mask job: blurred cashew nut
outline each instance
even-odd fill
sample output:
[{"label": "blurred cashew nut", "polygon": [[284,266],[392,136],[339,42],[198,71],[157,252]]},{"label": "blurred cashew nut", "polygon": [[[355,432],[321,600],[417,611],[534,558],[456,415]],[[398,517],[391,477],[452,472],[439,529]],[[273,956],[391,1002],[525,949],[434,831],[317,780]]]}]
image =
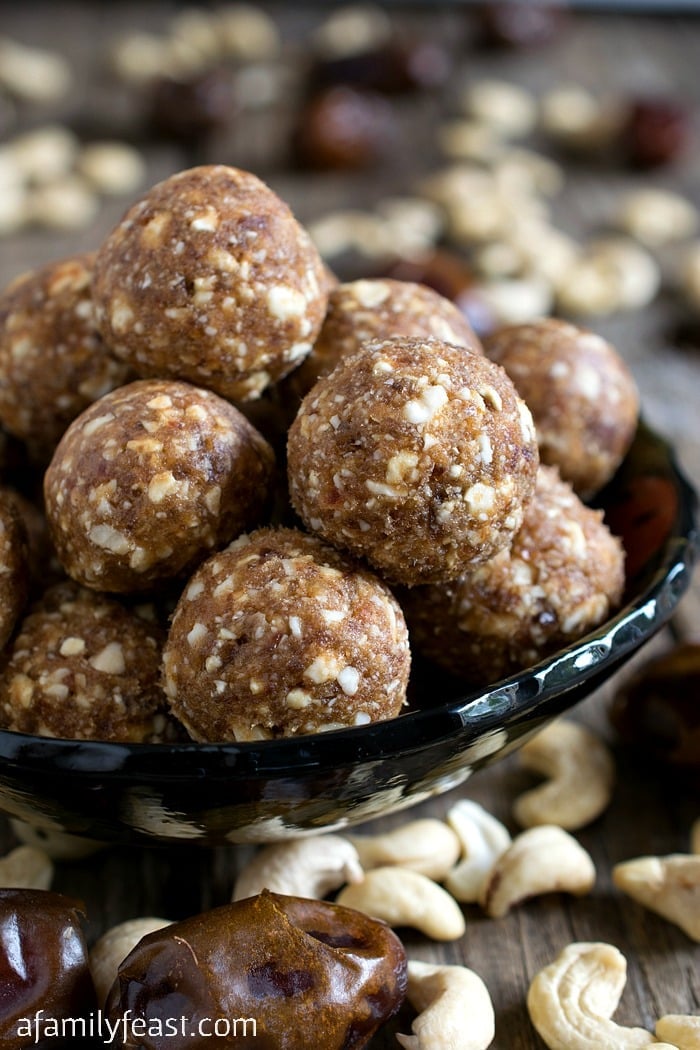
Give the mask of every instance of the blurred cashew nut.
[{"label": "blurred cashew nut", "polygon": [[445,818],[460,840],[464,859],[451,870],[444,880],[445,887],[459,902],[477,902],[483,884],[496,861],[510,845],[513,840],[505,826],[480,805],[472,800],[462,799],[449,810]]},{"label": "blurred cashew nut", "polygon": [[700,855],[673,854],[663,857],[639,857],[615,865],[612,872],[613,884],[634,900],[679,926],[693,941],[700,942]]},{"label": "blurred cashew nut", "polygon": [[79,860],[106,848],[106,843],[92,839],[67,833],[58,828],[44,825],[35,826],[17,819],[11,819],[10,824],[16,837],[24,844],[37,847],[54,860]]},{"label": "blurred cashew nut", "polygon": [[357,850],[362,868],[366,871],[380,866],[393,865],[411,869],[436,880],[442,879],[455,863],[460,854],[460,843],[454,832],[443,821],[427,818],[409,822],[387,833],[374,836],[348,835],[349,840]]},{"label": "blurred cashew nut", "polygon": [[548,778],[545,783],[519,796],[513,807],[513,816],[520,825],[526,828],[544,824],[555,824],[569,831],[576,830],[592,822],[607,808],[612,797],[615,774],[615,766],[610,750],[599,737],[582,725],[571,721],[559,720],[543,729],[520,749],[519,758],[521,765]]},{"label": "blurred cashew nut", "polygon": [[655,1029],[656,1036],[660,1039],[666,1040],[680,1050],[700,1050],[700,1015],[665,1015],[656,1022]]},{"label": "blurred cashew nut", "polygon": [[437,965],[410,960],[408,964],[408,978],[407,997],[419,1014],[412,1023],[412,1035],[396,1034],[397,1041],[407,1050],[484,1050],[491,1045],[495,1032],[494,1010],[489,993],[482,979],[470,969],[456,965]]},{"label": "blurred cashew nut", "polygon": [[354,883],[362,880],[363,872],[357,851],[349,840],[339,836],[329,834],[266,846],[259,850],[239,874],[235,884],[232,900],[236,901],[256,895],[265,888],[277,893],[319,899],[349,882]]},{"label": "blurred cashew nut", "polygon": [[362,882],[345,888],[336,899],[336,903],[359,910],[392,926],[409,926],[417,929],[435,940],[446,941],[458,939],[465,931],[464,917],[456,901],[439,885],[420,873],[395,866],[386,866],[369,871]]},{"label": "blurred cashew nut", "polygon": [[521,833],[496,862],[482,887],[479,902],[491,917],[502,917],[515,905],[528,898],[552,892],[565,892],[577,895],[588,894],[594,885],[596,874],[592,859],[573,837],[555,825],[543,825]]},{"label": "blurred cashew nut", "polygon": [[608,944],[579,942],[568,945],[552,963],[542,969],[531,982],[527,998],[527,1006],[531,1021],[549,1050],[643,1050],[657,1044],[654,1035],[643,1029],[618,1026],[611,1018],[616,1009],[626,982],[626,960],[616,947]]},{"label": "blurred cashew nut", "polygon": [[16,848],[0,859],[0,887],[7,888],[39,889],[48,890],[52,883],[54,868],[52,861],[45,852],[31,846],[23,845]]},{"label": "blurred cashew nut", "polygon": [[109,992],[117,976],[119,966],[140,940],[148,934],[170,925],[170,921],[162,918],[153,917],[128,920],[108,930],[96,941],[89,954],[90,968],[97,996],[98,1007],[103,1008]]}]

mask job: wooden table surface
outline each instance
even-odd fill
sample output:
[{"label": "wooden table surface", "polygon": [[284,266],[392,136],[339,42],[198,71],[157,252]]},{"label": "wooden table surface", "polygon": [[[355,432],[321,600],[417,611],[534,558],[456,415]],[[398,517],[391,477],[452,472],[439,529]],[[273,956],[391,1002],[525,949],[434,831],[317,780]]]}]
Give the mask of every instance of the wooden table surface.
[{"label": "wooden table surface", "polygon": [[[700,949],[677,928],[622,896],[611,884],[611,865],[630,857],[688,851],[689,826],[700,814],[700,800],[690,784],[634,760],[613,738],[605,713],[620,676],[571,712],[611,740],[619,767],[613,804],[601,818],[576,835],[594,859],[598,875],[594,892],[580,900],[554,894],[530,901],[499,921],[486,918],[476,906],[466,906],[467,933],[460,941],[440,946],[406,930],[405,941],[411,957],[465,964],[481,975],[490,990],[496,1013],[495,1049],[540,1050],[544,1046],[529,1022],[524,1001],[531,977],[572,941],[605,941],[617,946],[628,959],[628,980],[616,1017],[620,1024],[652,1027],[663,1013],[700,1013]],[[409,191],[416,175],[439,162],[432,132],[439,114],[449,111],[456,87],[465,76],[504,76],[539,91],[568,79],[600,91],[671,92],[700,105],[700,19],[580,15],[560,42],[542,53],[487,55],[470,50],[467,15],[436,5],[407,15],[416,26],[454,42],[459,68],[444,94],[408,103],[402,119],[412,131],[395,161],[370,175],[303,175],[285,170],[269,151],[273,127],[245,126],[224,159],[258,171],[291,203],[302,220],[310,220],[337,206],[368,205],[384,193]],[[204,850],[184,849],[111,849],[79,863],[59,863],[54,888],[82,897],[88,905],[90,939],[122,919],[153,914],[176,918],[225,902],[250,847]],[[628,361],[639,383],[646,419],[674,443],[685,472],[700,487],[700,349],[675,347],[670,334],[678,306],[665,297],[643,311],[592,322],[592,327],[611,338]],[[88,114],[91,125],[113,132],[125,117],[100,71],[107,42],[129,26],[162,27],[174,8],[162,4],[27,3],[1,9],[0,30],[25,42],[60,47],[72,58],[80,87],[58,117]],[[614,202],[628,186],[644,184],[645,176],[578,165],[567,172],[567,185],[556,207],[561,226],[577,235],[604,226]],[[442,816],[458,797],[475,798],[515,831],[510,806],[519,792],[534,782],[513,756],[474,777],[455,792],[371,825],[372,833],[424,815]],[[22,270],[61,255],[95,246],[121,213],[127,201],[110,201],[90,228],[71,234],[29,232],[0,241],[0,284]],[[700,204],[700,147],[697,143],[682,165],[654,176],[654,183],[680,189]],[[187,159],[174,148],[145,144],[150,182],[185,165]],[[319,16],[318,11],[272,7],[289,39],[298,44]],[[700,580],[698,575],[675,620],[677,632],[700,635]],[[14,844],[10,827],[0,820],[0,847]],[[643,657],[669,643],[668,631],[645,651]],[[389,1029],[375,1045],[396,1045]]]}]

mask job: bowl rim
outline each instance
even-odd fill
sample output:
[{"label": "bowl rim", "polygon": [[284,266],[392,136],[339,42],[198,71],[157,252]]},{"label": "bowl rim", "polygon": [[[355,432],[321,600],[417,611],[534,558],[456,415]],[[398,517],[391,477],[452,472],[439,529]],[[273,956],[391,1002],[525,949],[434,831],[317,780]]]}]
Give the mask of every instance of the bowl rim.
[{"label": "bowl rim", "polygon": [[[615,615],[580,639],[535,664],[483,688],[478,688],[439,704],[368,725],[271,740],[217,743],[191,741],[171,743],[128,743],[46,737],[0,729],[0,771],[13,765],[49,767],[87,776],[121,773],[132,781],[135,775],[154,781],[230,777],[236,766],[243,766],[248,777],[279,777],[337,765],[380,760],[422,750],[473,726],[475,739],[494,729],[528,719],[536,709],[546,718],[548,703],[561,705],[561,697],[621,662],[628,653],[637,648],[667,622],[688,585],[700,548],[697,519],[698,494],[679,466],[674,448],[641,419],[637,430],[662,447],[679,494],[677,515],[659,553],[660,561],[647,583]],[[560,680],[572,668],[576,673],[565,689],[551,688],[550,679]]]}]

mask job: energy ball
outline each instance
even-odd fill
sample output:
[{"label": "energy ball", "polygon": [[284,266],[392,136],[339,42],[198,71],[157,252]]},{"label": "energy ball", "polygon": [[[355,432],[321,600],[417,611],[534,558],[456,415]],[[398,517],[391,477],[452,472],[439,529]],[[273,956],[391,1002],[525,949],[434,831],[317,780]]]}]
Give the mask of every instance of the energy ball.
[{"label": "energy ball", "polygon": [[613,476],[632,443],[638,422],[639,396],[635,382],[624,361],[612,345],[596,334],[567,322],[551,318],[502,328],[485,340],[486,355],[503,366],[530,408],[536,425],[541,460],[546,464],[557,466],[563,478],[569,481],[583,499],[591,498]]},{"label": "energy ball", "polygon": [[211,389],[228,398],[243,401],[259,397],[262,391],[292,370],[310,350],[323,322],[328,293],[327,274],[318,252],[285,203],[254,175],[222,164],[188,169],[159,183],[128,211],[98,251],[93,290],[98,320],[104,339],[118,357],[130,364],[140,376],[181,378]]},{"label": "energy ball", "polygon": [[407,629],[400,607],[384,583],[317,539],[292,528],[265,528],[243,537],[202,564],[186,587],[176,609],[164,651],[164,686],[173,712],[196,741],[240,741],[284,737],[365,724],[397,716],[404,701],[410,666]]},{"label": "energy ball", "polygon": [[538,459],[535,431],[530,414],[504,370],[476,353],[441,342],[402,339],[368,343],[361,350],[342,359],[330,375],[320,380],[305,398],[288,435],[288,472],[291,502],[307,527],[334,545],[363,557],[390,582],[410,585],[455,579],[472,563],[486,560],[509,544],[522,523],[523,511],[534,490]]},{"label": "energy ball", "polygon": [[0,650],[4,647],[9,639],[26,602],[29,590],[29,568],[27,532],[11,492],[0,488]]},{"label": "energy ball", "polygon": [[373,340],[404,337],[418,339],[434,338],[458,346],[463,346],[477,353],[484,353],[479,340],[468,321],[453,303],[425,285],[391,279],[362,279],[340,285],[330,293],[326,316],[318,338],[310,354],[287,380],[291,392],[302,399],[319,377],[327,375],[341,358],[357,350],[365,343]]},{"label": "energy ball", "polygon": [[69,423],[92,402],[130,378],[128,366],[109,353],[97,330],[91,296],[94,254],[82,254],[53,263],[17,278],[0,297],[0,422],[11,433],[26,442],[37,460],[47,462]]},{"label": "energy ball", "polygon": [[268,444],[235,407],[211,391],[170,380],[138,380],[101,398],[72,423],[59,444],[44,478],[45,505],[51,535],[62,565],[73,579],[96,590],[125,593],[146,590],[165,579],[187,574],[215,548],[223,545],[259,520],[268,497],[275,458]]},{"label": "energy ball", "polygon": [[0,681],[0,720],[5,728],[19,732],[60,738],[134,742],[162,740],[169,723],[165,698],[158,682],[163,637],[157,627],[142,620],[113,599],[86,590],[70,581],[53,586],[33,608],[21,625]]},{"label": "energy ball", "polygon": [[527,507],[523,523],[509,550],[504,550],[455,581],[409,591],[403,603],[415,649],[443,667],[475,685],[486,685],[534,664],[552,652],[570,644],[601,623],[621,600],[624,584],[624,554],[619,540],[611,534],[600,511],[586,507],[553,467],[540,466],[534,498]]}]

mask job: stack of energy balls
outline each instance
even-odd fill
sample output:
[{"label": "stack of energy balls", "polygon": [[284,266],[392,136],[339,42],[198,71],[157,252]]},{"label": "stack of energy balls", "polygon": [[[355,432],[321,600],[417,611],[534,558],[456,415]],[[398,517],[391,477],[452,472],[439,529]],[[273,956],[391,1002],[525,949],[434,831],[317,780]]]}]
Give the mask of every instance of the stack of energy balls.
[{"label": "stack of energy balls", "polygon": [[[16,280],[0,299],[0,423],[32,463],[24,496],[7,486],[0,495],[0,630],[5,648],[0,681],[0,724],[13,731],[62,737],[130,741],[247,741],[357,726],[397,716],[406,702],[411,646],[472,685],[486,684],[531,664],[604,621],[623,594],[624,554],[597,511],[582,503],[610,479],[631,443],[639,412],[635,384],[615,349],[591,333],[552,319],[501,330],[483,347],[457,307],[426,287],[388,279],[337,283],[286,204],[254,175],[222,165],[182,171],[156,186],[132,207],[95,253],[52,264]],[[43,473],[41,509],[25,497]]]}]

